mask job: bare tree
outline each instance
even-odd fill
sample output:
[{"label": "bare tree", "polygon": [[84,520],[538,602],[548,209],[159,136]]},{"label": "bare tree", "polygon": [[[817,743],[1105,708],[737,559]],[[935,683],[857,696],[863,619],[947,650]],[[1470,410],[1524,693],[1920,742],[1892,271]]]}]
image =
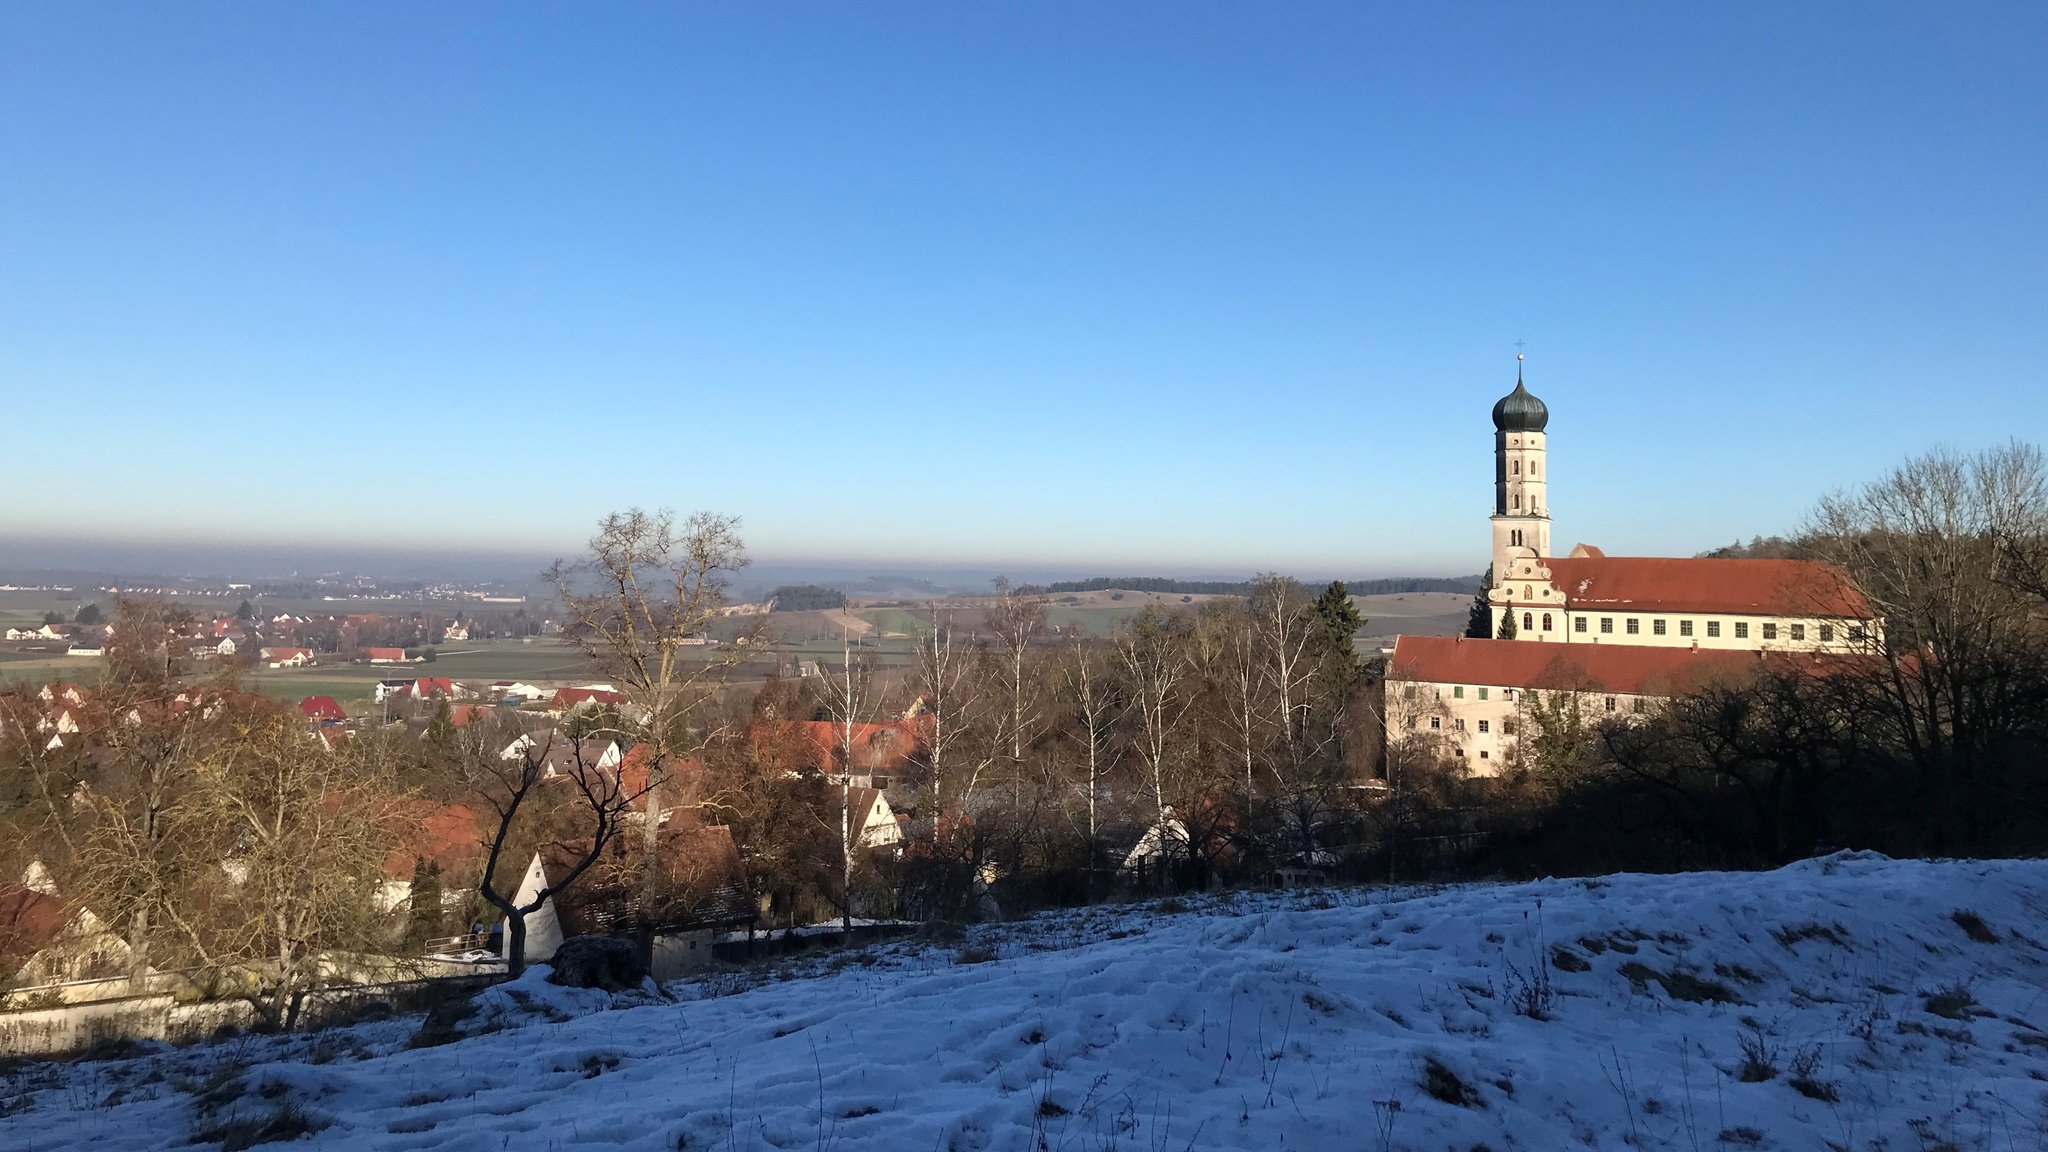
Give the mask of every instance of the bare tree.
[{"label": "bare tree", "polygon": [[992,640],[991,656],[1005,715],[1000,728],[1011,770],[1010,786],[1013,815],[1022,803],[1026,749],[1035,738],[1042,722],[1041,703],[1037,691],[1038,682],[1030,667],[1032,645],[1043,632],[1046,624],[1046,607],[1042,599],[1019,592],[1005,577],[996,579],[996,603],[987,616]]},{"label": "bare tree", "polygon": [[1179,792],[1177,745],[1182,735],[1182,724],[1194,699],[1184,688],[1191,668],[1180,621],[1150,605],[1125,625],[1116,641],[1137,726],[1131,748],[1148,777],[1162,849],[1185,852],[1187,844],[1170,845],[1170,809]]},{"label": "bare tree", "polygon": [[930,818],[937,820],[949,801],[946,789],[949,774],[963,778],[954,797],[962,808],[970,807],[981,775],[991,758],[986,743],[973,740],[974,727],[982,720],[987,700],[977,673],[977,654],[971,644],[962,641],[952,624],[943,618],[937,605],[930,607],[931,630],[919,638],[916,683],[930,720],[925,742]]},{"label": "bare tree", "polygon": [[2048,622],[2028,588],[2030,542],[2041,538],[2041,510],[2048,505],[2048,480],[2037,449],[2018,444],[1971,456],[1941,450],[1913,459],[1877,482],[1824,499],[1811,521],[1806,542],[1814,554],[1839,563],[1884,619],[1883,659],[1869,678],[1870,689],[1886,700],[1896,740],[1918,770],[1918,800],[1937,838],[1929,847],[1940,850],[1945,835],[1975,836],[1982,821],[2008,819],[2012,812],[2006,778],[2016,740],[2036,736],[2048,670]]},{"label": "bare tree", "polygon": [[856,727],[867,722],[875,704],[872,662],[864,651],[857,660],[848,635],[843,642],[843,658],[838,674],[826,679],[825,699],[834,723],[839,761],[841,862],[842,868],[840,898],[843,931],[850,940],[854,862],[862,829],[854,829],[851,781],[855,765]]},{"label": "bare tree", "polygon": [[[731,667],[744,659],[759,631],[759,624],[725,644],[710,644],[712,625],[724,617],[729,579],[749,563],[736,518],[700,512],[678,525],[672,512],[635,509],[605,516],[589,543],[586,557],[576,562],[559,561],[545,574],[569,614],[571,636],[634,706],[622,737],[650,744],[648,836],[660,821],[663,776],[675,758],[696,753],[717,734],[696,724],[703,705]],[[699,804],[714,805],[715,798],[702,797]]]},{"label": "bare tree", "polygon": [[181,831],[188,849],[214,861],[223,873],[203,892],[189,892],[164,909],[188,951],[217,978],[250,1000],[270,1026],[292,1029],[302,994],[343,959],[381,951],[389,942],[390,919],[380,891],[385,860],[398,840],[391,783],[359,749],[328,750],[308,737],[299,716],[267,708],[234,714],[225,737],[198,764],[199,787]]},{"label": "bare tree", "polygon": [[1115,651],[1076,636],[1068,638],[1061,663],[1061,681],[1078,749],[1081,782],[1085,790],[1086,898],[1091,904],[1094,898],[1096,859],[1099,843],[1099,811],[1104,782],[1119,764],[1121,751],[1116,736],[1121,720],[1130,708],[1130,700],[1115,677]]},{"label": "bare tree", "polygon": [[[552,731],[515,742],[509,750],[501,751],[492,735],[495,725],[473,725],[461,730],[463,747],[456,764],[467,787],[494,816],[478,893],[505,918],[507,970],[516,977],[526,966],[526,917],[571,885],[597,861],[623,827],[635,803],[647,796],[650,786],[630,788],[619,773],[598,763],[602,739],[573,740]],[[525,870],[507,857],[553,790],[565,790],[575,829],[588,836],[562,840],[575,846],[575,857],[560,875],[544,876],[535,893],[524,903],[516,903]],[[507,877],[499,875],[501,862],[513,865]]]}]

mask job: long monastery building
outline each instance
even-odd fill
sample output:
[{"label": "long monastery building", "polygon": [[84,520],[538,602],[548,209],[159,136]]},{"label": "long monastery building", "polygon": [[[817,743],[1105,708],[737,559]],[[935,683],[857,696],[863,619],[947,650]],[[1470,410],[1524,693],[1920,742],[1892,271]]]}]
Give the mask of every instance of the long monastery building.
[{"label": "long monastery building", "polygon": [[1386,681],[1388,741],[1429,734],[1443,741],[1474,775],[1494,775],[1512,762],[1517,714],[1531,693],[1572,691],[1590,716],[1636,713],[1711,676],[1750,670],[1769,655],[1868,653],[1882,638],[1875,612],[1837,567],[1804,560],[1613,557],[1582,543],[1564,557],[1552,556],[1546,432],[1548,407],[1527,390],[1518,373],[1516,388],[1493,406],[1495,468],[1490,602],[1494,639],[1399,636]]}]

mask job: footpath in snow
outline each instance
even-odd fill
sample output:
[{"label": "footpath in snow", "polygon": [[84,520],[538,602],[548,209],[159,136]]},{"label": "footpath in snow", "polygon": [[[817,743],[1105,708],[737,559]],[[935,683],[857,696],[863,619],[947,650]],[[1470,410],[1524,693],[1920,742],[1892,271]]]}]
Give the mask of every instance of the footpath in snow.
[{"label": "footpath in snow", "polygon": [[604,1148],[764,1150],[1197,1149],[1647,1149],[2048,1150],[2048,862],[1904,862],[1847,853],[1762,874],[1634,875],[1423,891],[1327,890],[1097,909],[972,930],[962,945],[894,944],[622,997],[553,987],[542,969],[487,993],[454,1042],[412,1048],[418,1017],[307,1036],[252,1038],[113,1061],[15,1067],[0,1086],[0,1148],[121,1150],[296,1135],[321,1148],[455,1150]]}]

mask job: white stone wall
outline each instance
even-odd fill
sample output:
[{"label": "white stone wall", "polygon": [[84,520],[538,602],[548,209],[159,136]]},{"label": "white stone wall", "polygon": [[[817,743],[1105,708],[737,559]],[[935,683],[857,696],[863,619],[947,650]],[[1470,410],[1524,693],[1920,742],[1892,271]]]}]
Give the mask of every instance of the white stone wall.
[{"label": "white stone wall", "polygon": [[[1449,754],[1475,776],[1497,776],[1516,763],[1515,742],[1521,734],[1527,689],[1498,685],[1456,684],[1390,678],[1386,684],[1387,739],[1390,743],[1415,736],[1441,738]],[[1588,720],[1596,723],[1606,718],[1642,715],[1656,704],[1658,697],[1596,691],[1581,694],[1581,707]]]}]

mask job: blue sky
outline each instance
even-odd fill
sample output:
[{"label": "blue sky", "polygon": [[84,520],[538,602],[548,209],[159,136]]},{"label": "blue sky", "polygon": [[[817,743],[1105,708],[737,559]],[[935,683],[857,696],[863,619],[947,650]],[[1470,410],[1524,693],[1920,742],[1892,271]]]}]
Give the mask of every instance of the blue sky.
[{"label": "blue sky", "polygon": [[2048,357],[2048,5],[1746,4],[114,5],[13,3],[0,9],[0,390],[8,412],[0,532],[555,551],[574,548],[600,513],[636,504],[737,513],[764,559],[1317,574],[1470,573],[1485,563],[1493,401],[1513,384],[1515,341],[1527,340],[1529,385],[1550,404],[1556,542],[1665,554],[1792,528],[1815,498],[1929,447],[2041,438]]}]

